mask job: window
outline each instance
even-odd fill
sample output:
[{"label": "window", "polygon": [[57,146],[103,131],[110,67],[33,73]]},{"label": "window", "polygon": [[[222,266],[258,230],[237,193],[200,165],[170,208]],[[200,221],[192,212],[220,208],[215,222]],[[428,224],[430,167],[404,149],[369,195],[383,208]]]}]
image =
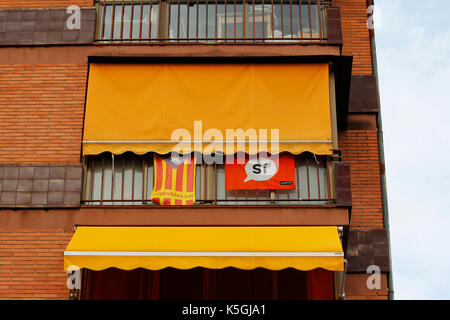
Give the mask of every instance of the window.
[{"label": "window", "polygon": [[326,7],[330,5],[332,1],[308,0],[254,0],[250,1],[236,0],[188,0],[142,1],[136,0],[118,1],[97,1],[98,16],[97,31],[97,40],[109,42],[116,41],[149,42],[153,41],[210,42],[225,41],[229,42],[244,41],[297,41],[302,40],[321,41],[326,39]]},{"label": "window", "polygon": [[85,199],[91,200],[86,204],[95,205],[105,204],[126,205],[132,205],[145,204],[144,198],[147,200],[148,190],[151,190],[153,183],[153,164],[150,157],[140,157],[128,154],[114,156],[106,154],[88,158],[85,179],[86,184],[85,193]]},{"label": "window", "polygon": [[[296,174],[297,188],[292,190],[239,190],[229,191],[225,190],[225,170],[223,164],[208,165],[204,163],[197,165],[195,180],[196,187],[195,192],[197,205],[325,205],[330,204],[331,198],[329,190],[329,167],[327,157],[315,156],[306,153],[296,157]],[[86,156],[85,163],[83,203],[87,205],[156,205],[150,201],[154,180],[153,157],[151,153],[144,155],[136,155],[129,152],[121,155],[113,155],[107,152],[97,156]]]}]

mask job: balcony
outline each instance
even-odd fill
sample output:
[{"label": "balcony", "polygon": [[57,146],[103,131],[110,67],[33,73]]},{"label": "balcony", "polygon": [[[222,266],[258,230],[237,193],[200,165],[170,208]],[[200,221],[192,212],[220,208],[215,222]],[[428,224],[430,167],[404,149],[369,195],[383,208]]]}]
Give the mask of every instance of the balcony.
[{"label": "balcony", "polygon": [[[195,180],[196,206],[313,206],[329,206],[337,204],[334,195],[334,168],[336,164],[332,158],[324,156],[315,156],[309,153],[305,153],[295,157],[296,189],[288,190],[225,190],[225,170],[223,164],[197,164]],[[159,206],[150,200],[154,182],[153,155],[150,153],[142,156],[129,153],[113,156],[107,152],[97,156],[91,156],[85,157],[84,189],[82,204],[89,206]]]},{"label": "balcony", "polygon": [[336,15],[335,11],[330,14],[330,9],[339,9],[331,7],[331,1],[311,0],[254,0],[250,1],[236,0],[169,0],[153,1],[136,0],[132,1],[96,1],[97,13],[97,23],[96,42],[100,44],[193,44],[197,43],[208,44],[220,43],[225,44],[252,44],[259,43],[270,44],[330,44],[335,42],[336,30]]}]

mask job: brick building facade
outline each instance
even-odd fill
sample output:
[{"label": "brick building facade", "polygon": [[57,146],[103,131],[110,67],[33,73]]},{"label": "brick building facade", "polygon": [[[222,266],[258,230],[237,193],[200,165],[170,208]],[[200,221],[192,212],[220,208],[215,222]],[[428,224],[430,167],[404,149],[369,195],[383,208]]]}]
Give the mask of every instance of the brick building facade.
[{"label": "brick building facade", "polygon": [[[92,225],[253,225],[301,226],[316,225],[336,225],[344,227],[343,249],[348,263],[345,280],[345,299],[388,299],[391,292],[388,229],[386,223],[385,189],[383,184],[384,166],[380,151],[383,146],[378,120],[379,106],[377,81],[373,61],[375,57],[373,33],[367,26],[369,0],[334,0],[329,2],[327,19],[328,37],[320,43],[309,42],[289,43],[204,43],[200,41],[138,44],[124,42],[103,44],[98,37],[100,4],[91,0],[17,1],[0,0],[0,299],[69,299],[69,291],[66,286],[67,275],[63,269],[63,252],[72,238],[75,226]],[[303,206],[269,206],[259,209],[251,206],[237,210],[218,206],[209,212],[202,209],[169,209],[125,206],[120,210],[106,206],[92,206],[83,202],[86,175],[82,147],[89,65],[94,61],[105,59],[159,59],[164,57],[179,58],[213,57],[218,59],[247,58],[290,58],[323,61],[337,57],[352,57],[351,85],[342,94],[346,112],[338,111],[338,122],[337,150],[342,162],[350,164],[349,179],[336,177],[336,194],[348,187],[351,179],[351,204],[323,208]],[[65,23],[69,16],[65,9],[72,4],[81,7],[81,30],[69,30]],[[368,265],[378,265],[381,271],[381,289],[370,289],[366,286]]]}]

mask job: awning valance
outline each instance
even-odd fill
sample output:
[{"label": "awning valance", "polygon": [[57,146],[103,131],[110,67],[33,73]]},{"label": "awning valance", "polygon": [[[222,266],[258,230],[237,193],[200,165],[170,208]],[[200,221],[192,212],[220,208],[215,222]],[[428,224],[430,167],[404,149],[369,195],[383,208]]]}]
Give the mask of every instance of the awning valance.
[{"label": "awning valance", "polygon": [[[185,154],[187,149],[204,153],[221,152],[229,154],[241,151],[252,153],[256,147],[258,152],[265,151],[274,153],[285,151],[297,154],[306,151],[318,154],[332,154],[332,144],[329,89],[329,67],[327,63],[311,64],[167,64],[110,64],[92,63],[90,66],[83,140],[83,155],[91,155],[107,151],[117,154],[129,151],[139,154],[154,152],[164,154],[173,151],[178,141],[183,141],[184,150],[175,150]],[[279,141],[278,151],[271,141]],[[219,141],[213,149],[211,141]],[[255,144],[233,142],[249,141]]]},{"label": "awning valance", "polygon": [[300,270],[309,270],[320,268],[335,271],[343,271],[343,252],[338,234],[337,227],[78,227],[64,254],[64,266],[66,270],[71,266],[96,270],[101,270],[113,267],[126,270],[141,268],[159,270],[168,267],[187,269],[198,267],[217,269],[232,267],[243,269],[265,268],[272,270],[279,270],[291,267]]}]

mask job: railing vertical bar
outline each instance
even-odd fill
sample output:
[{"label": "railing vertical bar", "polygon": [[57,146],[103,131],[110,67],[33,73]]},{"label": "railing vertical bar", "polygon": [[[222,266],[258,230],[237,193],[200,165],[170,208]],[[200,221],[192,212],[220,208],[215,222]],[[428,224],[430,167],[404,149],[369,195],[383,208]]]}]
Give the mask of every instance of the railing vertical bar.
[{"label": "railing vertical bar", "polygon": [[114,163],[114,154],[111,154],[111,177],[112,181],[111,186],[111,200],[114,200],[114,170],[115,172]]},{"label": "railing vertical bar", "polygon": [[94,180],[94,175],[95,163],[95,159],[91,158],[90,161],[91,159],[91,183],[90,196],[90,200],[93,200],[93,196]]},{"label": "railing vertical bar", "polygon": [[142,28],[143,12],[143,0],[141,0],[140,7],[140,15],[139,32],[139,39],[142,40]]},{"label": "railing vertical bar", "polygon": [[186,25],[186,37],[187,41],[189,41],[190,33],[190,0],[187,0],[187,6],[186,10],[187,14]]},{"label": "railing vertical bar", "polygon": [[115,39],[114,38],[114,32],[115,16],[115,0],[113,0],[112,14],[111,27],[111,40]]},{"label": "railing vertical bar", "polygon": [[122,0],[122,5],[121,20],[121,24],[120,39],[121,43],[123,40],[123,35],[124,19],[124,9],[125,7],[124,0]]},{"label": "railing vertical bar", "polygon": [[196,9],[196,37],[198,40],[199,36],[199,31],[198,33],[199,29],[198,30],[199,26],[199,1],[197,0]]},{"label": "railing vertical bar", "polygon": [[[152,30],[152,9],[153,1],[150,1],[149,16],[149,33],[148,37],[150,41],[152,38],[151,32]],[[170,1],[169,3],[169,9],[170,7]]]},{"label": "railing vertical bar", "polygon": [[236,29],[237,19],[236,14],[237,16],[236,7],[236,0],[234,0],[234,33],[235,43],[236,41],[236,37],[237,39],[236,33]]},{"label": "railing vertical bar", "polygon": [[321,5],[320,0],[318,0],[317,7],[318,20],[319,28],[319,36],[321,43],[323,38],[322,31],[322,22],[321,9]]},{"label": "railing vertical bar", "polygon": [[321,199],[320,184],[320,174],[319,165],[316,161],[317,178],[318,188],[318,199]]},{"label": "railing vertical bar", "polygon": [[292,10],[293,12],[292,0],[290,0],[290,23],[291,39],[295,38],[294,37],[293,30],[293,17]]},{"label": "railing vertical bar", "polygon": [[[154,154],[150,154],[148,157],[147,168],[147,173],[150,168],[151,165],[152,175],[152,185],[153,189],[155,186],[154,182],[155,180],[154,155]],[[148,200],[152,203],[151,195],[152,195],[153,190],[149,188],[147,191],[146,196],[146,200]],[[148,186],[148,180],[147,182],[147,188]],[[148,172],[147,174],[147,179],[148,177]]]},{"label": "railing vertical bar", "polygon": [[100,199],[100,205],[102,205],[103,201],[103,194],[104,178],[104,153],[102,156],[102,165],[101,182]]},{"label": "railing vertical bar", "polygon": [[123,202],[124,198],[124,182],[125,178],[124,173],[125,163],[125,159],[126,158],[122,157],[122,176],[121,193],[121,199]]},{"label": "railing vertical bar", "polygon": [[180,36],[180,0],[178,0],[178,4],[177,19],[177,39],[179,42]]},{"label": "railing vertical bar", "polygon": [[300,188],[301,185],[299,169],[300,169],[300,160],[297,156],[295,160],[296,166],[295,171],[296,169],[296,185],[298,197],[298,201],[299,200],[301,199]]},{"label": "railing vertical bar", "polygon": [[256,29],[255,13],[255,0],[252,0],[253,12],[253,38],[255,41],[256,35],[256,31],[255,27]]},{"label": "railing vertical bar", "polygon": [[272,39],[274,39],[274,4],[273,0],[271,0],[271,19],[272,35]]},{"label": "railing vertical bar", "polygon": [[281,7],[281,27],[282,37],[284,40],[284,23],[283,8],[283,0],[281,0],[280,9]]},{"label": "railing vertical bar", "polygon": [[303,34],[302,17],[302,0],[298,0],[299,2],[299,24],[300,34],[300,38],[303,39]]},{"label": "railing vertical bar", "polygon": [[307,185],[308,195],[308,199],[312,199],[310,197],[310,188],[309,173],[309,162],[307,157],[306,159],[306,165],[307,181]]},{"label": "railing vertical bar", "polygon": [[228,200],[228,192],[226,188],[226,184],[225,182],[224,189],[224,199],[227,200]]},{"label": "railing vertical bar", "polygon": [[331,202],[331,198],[330,181],[330,176],[329,171],[330,167],[329,164],[329,160],[327,157],[326,162],[326,175],[327,185],[328,203],[330,206]]},{"label": "railing vertical bar", "polygon": [[206,17],[205,30],[206,28],[205,33],[205,38],[207,39],[209,38],[208,31],[208,10],[209,12],[208,5],[208,0],[206,0]]},{"label": "railing vertical bar", "polygon": [[101,35],[101,39],[104,39],[105,29],[106,13],[106,1],[103,1],[102,14],[102,24]]},{"label": "railing vertical bar", "polygon": [[217,0],[215,0],[215,40],[217,43],[217,13],[218,5]]},{"label": "railing vertical bar", "polygon": [[225,25],[224,34],[224,38],[227,39],[227,0],[224,0],[224,6],[225,16],[225,20],[224,27]]},{"label": "railing vertical bar", "polygon": [[207,168],[205,163],[203,163],[202,166],[203,171],[204,175],[203,174],[203,179],[204,189],[203,187],[204,193],[203,197],[204,195],[205,200],[209,200],[208,197],[208,189],[209,187],[207,183]]},{"label": "railing vertical bar", "polygon": [[147,162],[145,157],[143,157],[142,162],[142,197],[143,203],[146,199],[145,192],[146,187],[145,183],[147,179],[143,177],[147,176],[148,178],[148,173],[146,176],[145,171],[146,171],[145,169]]},{"label": "railing vertical bar", "polygon": [[133,22],[134,16],[134,0],[132,0],[131,4],[131,8],[130,25],[130,31],[129,38],[132,39],[133,39],[133,24],[134,20]]},{"label": "railing vertical bar", "polygon": [[312,25],[311,10],[311,0],[308,0],[308,5],[309,21],[309,25],[310,35],[310,39],[312,39]]},{"label": "railing vertical bar", "polygon": [[265,36],[265,15],[264,8],[265,10],[264,0],[262,0],[262,38],[264,42]]},{"label": "railing vertical bar", "polygon": [[132,198],[130,199],[134,200],[134,190],[135,174],[135,156],[133,156],[132,159],[132,188],[131,192]]},{"label": "railing vertical bar", "polygon": [[217,165],[215,160],[214,163],[214,177],[213,181],[214,187],[214,205],[218,204],[217,203]]},{"label": "railing vertical bar", "polygon": [[247,39],[248,37],[248,25],[247,21],[248,17],[247,18],[248,11],[247,4],[245,0],[242,0],[242,39]]}]

